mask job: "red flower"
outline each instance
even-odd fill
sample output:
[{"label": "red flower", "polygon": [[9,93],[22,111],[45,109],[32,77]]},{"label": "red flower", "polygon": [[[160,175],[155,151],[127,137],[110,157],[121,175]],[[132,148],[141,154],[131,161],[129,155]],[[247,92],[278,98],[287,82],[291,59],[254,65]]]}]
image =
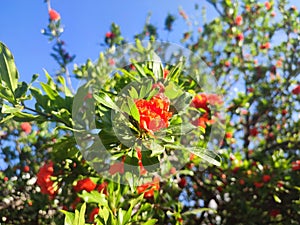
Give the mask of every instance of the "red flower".
[{"label": "red flower", "polygon": [[49,13],[49,17],[51,21],[56,21],[60,20],[60,14],[56,11],[52,9],[50,9],[48,13]]},{"label": "red flower", "polygon": [[152,133],[161,130],[159,129],[167,128],[169,125],[169,119],[172,115],[172,112],[169,112],[170,102],[168,98],[161,93],[151,98],[149,101],[144,99],[137,100],[135,103],[140,115],[140,128],[150,132]]},{"label": "red flower", "polygon": [[184,188],[187,184],[187,182],[185,178],[186,177],[182,177],[178,183],[178,185],[180,188]]},{"label": "red flower", "polygon": [[169,70],[165,69],[163,71],[163,78],[166,79],[169,73]]},{"label": "red flower", "polygon": [[232,138],[232,133],[230,132],[226,132],[225,137],[225,138],[229,139]]},{"label": "red flower", "polygon": [[52,178],[54,172],[53,163],[51,160],[50,162],[41,167],[37,174],[37,183],[41,189],[41,193],[49,195],[50,197],[54,197],[56,195],[57,191],[54,187],[54,183],[51,179],[51,176]]},{"label": "red flower", "polygon": [[271,180],[271,176],[269,175],[264,175],[262,178],[263,182],[267,183],[268,182]]},{"label": "red flower", "polygon": [[123,174],[124,172],[124,162],[117,162],[115,163],[110,166],[109,172],[112,176],[113,175],[117,173]]},{"label": "red flower", "polygon": [[28,122],[23,122],[23,124],[22,122],[20,126],[22,130],[23,131],[27,134],[29,134],[31,132],[32,128],[30,123]]},{"label": "red flower", "polygon": [[300,160],[299,160],[292,162],[292,170],[295,171],[300,170]]},{"label": "red flower", "polygon": [[240,167],[233,167],[235,168],[231,171],[235,174],[239,171]]},{"label": "red flower", "polygon": [[282,115],[284,116],[289,112],[285,109],[283,109],[281,112]]},{"label": "red flower", "polygon": [[263,187],[264,184],[261,182],[254,182],[254,186],[257,188],[259,188]]},{"label": "red flower", "polygon": [[276,209],[272,209],[270,212],[270,216],[273,217],[275,217],[280,214],[280,210]]},{"label": "red flower", "polygon": [[292,93],[296,95],[300,94],[300,85],[296,86],[292,91]]},{"label": "red flower", "polygon": [[217,94],[208,94],[207,97],[207,102],[212,105],[219,105],[223,104],[223,101],[222,96],[221,96]]},{"label": "red flower", "polygon": [[90,212],[89,217],[89,222],[94,222],[95,216],[97,216],[99,212],[99,208],[95,208]]},{"label": "red flower", "polygon": [[101,183],[103,184],[98,185],[98,188],[97,186],[96,190],[101,193],[102,191],[103,193],[103,194],[107,195],[108,194],[107,189],[108,183],[106,182]]},{"label": "red flower", "polygon": [[243,17],[240,15],[238,15],[235,19],[235,24],[238,26],[242,25],[243,21]]},{"label": "red flower", "polygon": [[240,179],[239,182],[240,185],[244,185],[245,183],[246,182],[242,179]]},{"label": "red flower", "polygon": [[24,165],[23,171],[26,173],[30,171],[30,168],[27,164],[25,167]]},{"label": "red flower", "polygon": [[196,108],[201,108],[207,111],[209,111],[208,104],[208,99],[206,94],[205,93],[201,93],[197,95],[193,98],[191,105],[192,106]]},{"label": "red flower", "polygon": [[265,1],[265,6],[268,12],[271,8],[271,3],[267,1],[266,3]]},{"label": "red flower", "polygon": [[250,135],[253,136],[257,136],[259,133],[257,129],[258,128],[253,127],[255,128],[250,129]]},{"label": "red flower", "polygon": [[76,186],[73,187],[76,192],[81,192],[79,191],[86,190],[88,192],[89,192],[95,189],[97,185],[89,178],[84,178],[84,179],[77,181],[77,182]]},{"label": "red flower", "polygon": [[269,49],[270,48],[270,44],[271,43],[267,42],[263,44],[261,44],[260,49]]},{"label": "red flower", "polygon": [[237,33],[236,40],[239,41],[243,41],[244,40],[244,36],[243,33],[239,33],[238,35]]},{"label": "red flower", "polygon": [[138,194],[144,193],[144,197],[147,198],[153,198],[154,194],[154,191],[158,191],[160,187],[159,184],[159,178],[155,177],[152,182],[148,182],[137,187],[137,190]]},{"label": "red flower", "polygon": [[225,61],[224,65],[227,67],[230,67],[231,63],[230,65],[230,61]]},{"label": "red flower", "polygon": [[114,38],[115,35],[113,34],[115,33],[109,32],[108,31],[105,35],[106,38]]}]

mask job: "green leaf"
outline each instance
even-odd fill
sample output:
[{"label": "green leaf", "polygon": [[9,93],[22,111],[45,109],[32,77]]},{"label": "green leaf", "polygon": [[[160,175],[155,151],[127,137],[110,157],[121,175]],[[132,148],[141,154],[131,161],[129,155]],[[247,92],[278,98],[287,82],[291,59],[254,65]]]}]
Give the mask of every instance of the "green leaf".
[{"label": "green leaf", "polygon": [[144,82],[143,83],[143,84],[140,90],[139,97],[140,98],[142,99],[143,98],[151,91],[152,87],[152,85],[153,85],[151,80],[150,79]]},{"label": "green leaf", "polygon": [[64,225],[74,225],[75,216],[74,213],[63,210],[60,211],[65,214],[65,216]]},{"label": "green leaf", "polygon": [[15,98],[19,98],[23,97],[26,93],[28,89],[28,86],[26,82],[22,82],[20,86],[19,84],[17,88],[15,91]]},{"label": "green leaf", "polygon": [[137,121],[140,122],[140,115],[135,103],[132,98],[128,98],[128,100],[127,98],[128,104],[130,111],[131,116]]},{"label": "green leaf", "polygon": [[19,75],[17,69],[15,65],[13,56],[12,54],[6,46],[1,42],[0,43],[0,82],[1,80],[1,79],[6,83],[10,90],[14,93],[14,92],[17,87]]},{"label": "green leaf", "polygon": [[102,193],[97,192],[99,191],[90,191],[92,192],[83,191],[82,194],[78,194],[78,196],[82,198],[85,202],[90,203],[96,203],[103,206],[107,206],[107,204],[108,204],[104,194]]},{"label": "green leaf", "polygon": [[275,202],[280,203],[281,203],[281,199],[276,195],[274,193],[273,197],[275,201]]},{"label": "green leaf", "polygon": [[148,77],[147,76],[144,70],[144,69],[136,62],[131,63],[133,64],[139,74],[144,77]]},{"label": "green leaf", "polygon": [[69,97],[72,97],[73,95],[69,88],[67,87],[64,77],[60,76],[58,76],[58,80],[63,86],[64,90],[64,94]]},{"label": "green leaf", "polygon": [[139,96],[135,88],[134,87],[130,87],[132,88],[129,90],[129,94],[131,98],[136,99],[139,97]]},{"label": "green leaf", "polygon": [[11,114],[15,114],[13,113],[19,112],[23,109],[22,108],[18,108],[6,105],[7,104],[3,104],[2,107],[2,113]]},{"label": "green leaf", "polygon": [[41,82],[42,83],[40,83],[43,89],[47,95],[51,100],[55,100],[57,98],[58,94],[59,93],[55,90],[49,85]]},{"label": "green leaf", "polygon": [[83,203],[80,210],[78,221],[78,225],[85,225],[85,215],[86,207],[86,203]]},{"label": "green leaf", "polygon": [[142,225],[153,225],[159,220],[155,219],[151,219],[149,220],[145,223]]},{"label": "green leaf", "polygon": [[98,103],[102,104],[107,107],[118,111],[120,110],[119,108],[113,101],[106,93],[101,93],[98,95],[94,94],[93,96]]},{"label": "green leaf", "polygon": [[188,151],[203,159],[212,164],[218,166],[220,166],[222,161],[220,156],[213,152],[209,150],[199,147],[187,147],[179,145],[166,144],[165,147],[168,148],[179,150]]},{"label": "green leaf", "polygon": [[177,97],[182,94],[182,92],[178,86],[177,86],[172,82],[170,82],[168,86],[165,87],[165,95],[170,99],[175,99]]},{"label": "green leaf", "polygon": [[194,214],[192,215],[196,215],[203,212],[209,211],[215,213],[217,213],[216,210],[209,208],[197,208],[199,209],[195,209],[188,211],[187,211],[181,214],[184,216]]}]

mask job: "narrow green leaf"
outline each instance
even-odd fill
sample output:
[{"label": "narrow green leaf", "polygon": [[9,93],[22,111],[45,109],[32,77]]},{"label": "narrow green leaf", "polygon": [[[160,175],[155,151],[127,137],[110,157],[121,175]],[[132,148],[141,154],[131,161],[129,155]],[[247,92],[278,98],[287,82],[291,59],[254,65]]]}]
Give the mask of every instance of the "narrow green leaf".
[{"label": "narrow green leaf", "polygon": [[5,104],[3,104],[2,107],[2,113],[11,114],[15,114],[13,113],[19,112],[23,109],[19,108],[17,108],[10,106],[9,106]]},{"label": "narrow green leaf", "polygon": [[203,212],[209,211],[215,213],[217,213],[216,210],[209,208],[197,208],[199,209],[195,209],[187,211],[181,214],[185,216],[188,215],[192,215],[190,214],[196,215]]},{"label": "narrow green leaf", "polygon": [[6,46],[1,42],[0,43],[0,80],[2,79],[7,85],[12,92],[14,93],[14,92],[17,87],[19,75],[17,69],[15,65],[13,56],[12,54]]},{"label": "narrow green leaf", "polygon": [[55,100],[58,95],[58,94],[56,90],[51,88],[51,86],[47,84],[40,82],[42,83],[40,83],[43,89],[47,95],[51,100]]},{"label": "narrow green leaf", "polygon": [[86,203],[83,203],[80,210],[78,221],[78,225],[85,225],[85,215],[86,207]]},{"label": "narrow green leaf", "polygon": [[137,121],[140,122],[140,115],[135,103],[132,98],[127,98],[128,104],[130,111],[131,116]]},{"label": "narrow green leaf", "polygon": [[85,202],[90,203],[96,203],[103,206],[107,206],[108,204],[104,194],[102,193],[97,192],[99,191],[93,191],[89,192],[83,191],[82,194],[78,194],[78,196],[82,198]]},{"label": "narrow green leaf", "polygon": [[72,97],[73,95],[69,88],[67,87],[64,77],[60,76],[58,76],[58,80],[63,86],[64,90],[64,94],[69,97]]},{"label": "narrow green leaf", "polygon": [[159,220],[155,219],[151,219],[149,220],[145,223],[142,225],[152,225],[157,224],[155,223]]},{"label": "narrow green leaf", "polygon": [[64,225],[74,225],[74,221],[75,217],[74,213],[63,210],[60,211],[65,214],[65,216]]},{"label": "narrow green leaf", "polygon": [[107,107],[118,111],[120,110],[119,108],[113,101],[106,93],[101,93],[98,95],[94,94],[93,96],[98,103],[102,104]]},{"label": "narrow green leaf", "polygon": [[273,197],[275,201],[275,202],[280,203],[281,203],[281,199],[276,195],[274,193]]}]

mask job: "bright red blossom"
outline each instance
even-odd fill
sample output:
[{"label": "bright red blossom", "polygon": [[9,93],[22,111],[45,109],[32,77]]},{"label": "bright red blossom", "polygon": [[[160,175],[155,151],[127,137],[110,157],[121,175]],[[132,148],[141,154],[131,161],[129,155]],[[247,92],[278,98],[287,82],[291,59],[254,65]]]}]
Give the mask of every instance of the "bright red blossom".
[{"label": "bright red blossom", "polygon": [[267,183],[268,182],[271,180],[271,176],[269,175],[264,175],[262,178],[263,182]]},{"label": "bright red blossom", "polygon": [[168,121],[172,115],[172,112],[169,112],[170,102],[168,98],[161,93],[148,100],[142,99],[137,100],[135,103],[140,115],[140,128],[144,130],[148,131],[152,133],[161,130],[159,129],[167,128],[169,125],[169,121]]},{"label": "bright red blossom", "polygon": [[96,189],[97,191],[101,193],[101,192],[106,195],[108,194],[107,189],[108,183],[106,182],[104,182],[99,185],[98,186]]},{"label": "bright red blossom", "polygon": [[240,33],[236,35],[236,40],[239,41],[243,41],[244,40],[244,36],[243,33]]},{"label": "bright red blossom", "polygon": [[54,183],[51,179],[51,176],[52,178],[54,172],[53,163],[51,160],[50,162],[41,167],[37,174],[37,183],[41,189],[41,193],[49,195],[50,197],[54,197],[56,195],[57,191],[54,187]]},{"label": "bright red blossom", "polygon": [[60,14],[56,11],[54,9],[50,9],[48,13],[49,13],[49,17],[51,21],[56,21],[60,20]]},{"label": "bright red blossom", "polygon": [[266,3],[265,1],[265,6],[268,11],[271,9],[271,3],[267,1]]},{"label": "bright red blossom", "polygon": [[243,17],[240,15],[238,15],[235,19],[235,23],[238,27],[239,26],[243,24]]},{"label": "bright red blossom", "polygon": [[206,94],[205,93],[201,93],[197,95],[193,98],[191,105],[192,106],[196,108],[201,108],[205,110],[205,111],[209,111],[208,104],[208,99]]},{"label": "bright red blossom", "polygon": [[298,160],[293,162],[292,163],[292,170],[295,171],[296,171],[300,170],[300,160]]},{"label": "bright red blossom", "polygon": [[23,124],[22,122],[20,126],[22,130],[23,131],[27,134],[29,134],[32,130],[31,124],[28,122],[23,122]]},{"label": "bright red blossom", "polygon": [[152,182],[148,182],[137,187],[137,190],[138,194],[144,193],[144,197],[147,198],[153,198],[154,194],[154,191],[158,191],[160,187],[159,182],[159,178],[155,177]]},{"label": "bright red blossom", "polygon": [[95,189],[97,185],[89,178],[84,178],[84,179],[77,181],[77,182],[76,186],[73,187],[76,192],[81,192],[79,191],[86,190],[88,192],[89,192]]},{"label": "bright red blossom", "polygon": [[261,44],[260,49],[269,49],[271,46],[269,42],[265,42],[267,43]]}]

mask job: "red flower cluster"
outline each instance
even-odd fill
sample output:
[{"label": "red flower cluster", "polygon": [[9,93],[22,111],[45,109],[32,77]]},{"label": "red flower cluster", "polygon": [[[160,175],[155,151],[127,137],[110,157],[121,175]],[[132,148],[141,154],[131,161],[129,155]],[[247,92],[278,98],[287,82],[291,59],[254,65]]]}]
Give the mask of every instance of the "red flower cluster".
[{"label": "red flower cluster", "polygon": [[60,14],[56,11],[52,9],[50,9],[48,13],[49,13],[49,17],[51,21],[56,21],[60,20]]},{"label": "red flower cluster", "polygon": [[53,163],[51,160],[50,162],[41,167],[37,174],[37,183],[41,189],[41,193],[49,195],[52,198],[56,195],[57,191],[54,187],[54,183],[51,179],[51,176],[52,178],[54,172]]},{"label": "red flower cluster", "polygon": [[95,189],[97,185],[89,178],[84,178],[84,179],[77,181],[76,187],[75,185],[73,188],[76,192],[81,192],[79,191],[86,190],[88,192],[89,192]]},{"label": "red flower cluster", "polygon": [[22,122],[20,126],[22,130],[23,131],[27,134],[29,134],[31,132],[32,128],[30,123],[28,122],[23,122],[23,124]]},{"label": "red flower cluster", "polygon": [[147,131],[151,133],[158,131],[161,129],[166,128],[169,126],[169,119],[172,115],[172,112],[169,112],[170,102],[168,98],[161,93],[160,93],[150,99],[149,101],[144,99],[137,100],[135,103],[140,115],[140,128]]},{"label": "red flower cluster", "polygon": [[196,108],[201,108],[208,112],[209,110],[208,106],[208,102],[207,95],[203,93],[201,93],[197,95],[193,98],[191,105],[192,106]]},{"label": "red flower cluster", "polygon": [[300,85],[296,86],[292,91],[292,93],[296,95],[300,94]]},{"label": "red flower cluster", "polygon": [[206,124],[210,124],[213,123],[213,120],[210,120],[209,117],[210,110],[208,106],[208,104],[215,105],[219,105],[223,103],[223,101],[221,97],[219,95],[215,94],[210,94],[200,93],[194,97],[192,101],[191,106],[196,108],[200,108],[206,111],[203,115],[195,120],[192,121],[192,124],[196,126],[200,126],[204,128],[206,128]]},{"label": "red flower cluster", "polygon": [[160,186],[159,185],[159,179],[158,177],[154,177],[152,182],[148,182],[137,187],[137,190],[138,194],[144,193],[144,197],[150,199],[148,198],[153,198],[154,194],[154,190],[155,191],[159,190]]}]

